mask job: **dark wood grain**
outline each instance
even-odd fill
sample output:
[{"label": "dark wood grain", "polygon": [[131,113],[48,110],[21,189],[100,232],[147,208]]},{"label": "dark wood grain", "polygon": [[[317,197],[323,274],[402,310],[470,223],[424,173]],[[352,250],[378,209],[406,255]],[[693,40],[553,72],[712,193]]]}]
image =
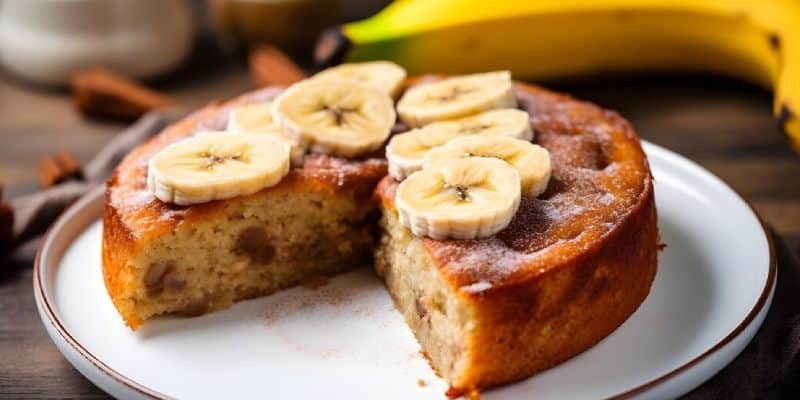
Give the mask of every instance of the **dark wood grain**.
[{"label": "dark wood grain", "polygon": [[[699,77],[654,77],[623,80],[619,79],[556,85],[556,88],[616,110],[631,120],[643,138],[684,154],[720,176],[752,204],[792,252],[800,252],[800,156],[792,153],[770,117],[770,93],[737,82]],[[76,372],[60,354],[47,336],[35,308],[32,292],[31,270],[33,247],[28,246],[4,260],[0,269],[0,398],[102,398],[106,396]],[[0,179],[6,186],[6,196],[13,196],[37,190],[36,166],[39,155],[66,148],[84,163],[123,126],[117,123],[84,119],[75,112],[66,93],[40,91],[13,82],[7,77],[0,78]],[[197,107],[213,99],[225,98],[248,89],[251,84],[242,59],[236,58],[224,67],[198,66],[158,87],[188,107]]]}]

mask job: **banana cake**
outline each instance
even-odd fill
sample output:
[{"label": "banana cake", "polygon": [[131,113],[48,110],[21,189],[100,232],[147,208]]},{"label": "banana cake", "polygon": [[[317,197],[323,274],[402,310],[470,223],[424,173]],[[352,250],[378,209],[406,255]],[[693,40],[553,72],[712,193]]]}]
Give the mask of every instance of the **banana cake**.
[{"label": "banana cake", "polygon": [[103,223],[103,275],[110,297],[126,324],[134,330],[151,317],[167,314],[196,315],[226,308],[238,300],[266,295],[309,279],[373,263],[433,368],[451,385],[450,396],[520,380],[564,361],[597,343],[624,322],[646,298],[656,272],[659,241],[652,177],[640,143],[630,124],[616,113],[531,85],[512,82],[507,71],[406,82],[404,70],[390,63],[345,64],[287,88],[267,88],[203,108],[170,127],[126,156],[106,185]]}]

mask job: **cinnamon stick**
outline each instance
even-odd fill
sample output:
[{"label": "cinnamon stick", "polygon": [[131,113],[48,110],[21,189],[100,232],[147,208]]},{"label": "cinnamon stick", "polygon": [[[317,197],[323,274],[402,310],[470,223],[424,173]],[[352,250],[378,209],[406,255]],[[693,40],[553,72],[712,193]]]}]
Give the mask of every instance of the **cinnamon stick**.
[{"label": "cinnamon stick", "polygon": [[256,87],[276,86],[287,86],[297,82],[305,78],[306,74],[301,68],[276,46],[269,44],[263,44],[251,49],[249,57],[249,66],[252,81]]},{"label": "cinnamon stick", "polygon": [[48,188],[60,183],[70,180],[77,179],[82,179],[82,172],[80,164],[70,153],[62,150],[57,153],[53,156],[45,155],[40,158],[39,167],[39,177],[40,183],[43,188]]},{"label": "cinnamon stick", "polygon": [[175,108],[178,103],[168,96],[146,87],[131,79],[110,70],[102,68],[93,68],[77,72],[71,79],[73,101],[79,111],[89,116],[128,119],[136,119],[150,110]]}]

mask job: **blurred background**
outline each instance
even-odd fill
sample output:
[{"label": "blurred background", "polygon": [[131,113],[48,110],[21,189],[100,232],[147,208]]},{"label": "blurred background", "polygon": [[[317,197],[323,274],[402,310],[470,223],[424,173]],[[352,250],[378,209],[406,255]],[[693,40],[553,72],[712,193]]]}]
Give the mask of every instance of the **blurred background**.
[{"label": "blurred background", "polygon": [[[83,165],[131,122],[148,110],[169,106],[190,110],[270,83],[281,83],[287,68],[298,68],[284,54],[306,72],[314,71],[313,54],[323,52],[327,62],[337,62],[335,51],[317,40],[326,28],[370,17],[390,3],[384,0],[0,0],[0,181],[3,201],[38,191],[64,177],[48,175],[44,165],[53,160],[69,176],[69,164]],[[631,73],[543,74],[532,81],[617,111],[632,122],[641,137],[689,157],[722,178],[749,201],[776,234],[780,264],[800,265],[800,159],[773,119],[773,96],[763,83],[775,77],[775,67],[769,61],[759,65],[730,64],[719,73],[710,73],[707,68],[648,68]],[[0,268],[0,361],[0,397],[98,398],[104,395],[70,367],[47,337],[36,314],[31,288],[31,266],[36,245],[33,241],[2,257]],[[465,40],[460,51],[448,53],[446,61],[455,68],[474,64],[473,56],[482,43]],[[716,55],[705,45],[695,48],[676,46],[684,59],[695,53],[723,60],[740,50],[735,45]],[[519,59],[525,59],[530,44],[549,39],[521,34],[495,47],[519,47]],[[752,48],[765,53],[782,42],[768,33]],[[388,41],[376,50],[364,44],[364,54],[379,54],[387,48],[398,49],[399,43]],[[119,101],[119,108],[105,109],[85,96],[95,99]],[[737,79],[737,67],[754,71],[752,80]],[[534,66],[547,63],[530,55],[527,62]],[[424,70],[425,63],[416,58],[406,60]],[[653,33],[653,38],[663,37],[664,30]],[[373,34],[369,25],[360,34]],[[420,48],[416,54],[423,55],[430,49]]]},{"label": "blurred background", "polygon": [[5,199],[39,190],[37,163],[39,156],[67,149],[80,161],[87,161],[117,132],[130,123],[131,118],[110,116],[88,117],[76,108],[71,97],[70,78],[80,69],[102,66],[167,95],[186,109],[196,108],[216,99],[224,99],[254,88],[248,65],[248,48],[264,41],[278,45],[304,67],[310,67],[313,44],[322,30],[337,23],[354,20],[371,15],[387,4],[387,0],[170,0],[166,1],[92,0],[63,1],[41,0],[24,1],[0,0],[0,134],[3,140],[14,141],[13,146],[0,146],[0,178]]}]

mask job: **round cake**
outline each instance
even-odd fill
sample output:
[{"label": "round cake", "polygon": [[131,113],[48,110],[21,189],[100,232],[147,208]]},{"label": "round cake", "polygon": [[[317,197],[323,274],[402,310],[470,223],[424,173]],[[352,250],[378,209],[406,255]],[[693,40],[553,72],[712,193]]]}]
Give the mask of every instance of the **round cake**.
[{"label": "round cake", "polygon": [[[615,113],[529,84],[514,84],[517,107],[529,113],[534,143],[549,151],[553,172],[545,192],[537,197],[523,197],[509,225],[491,236],[479,239],[434,239],[415,235],[399,221],[395,198],[398,182],[388,174],[383,148],[354,159],[310,152],[278,184],[252,194],[185,207],[160,201],[147,187],[148,160],[166,146],[199,132],[226,129],[230,112],[243,105],[270,102],[282,88],[265,88],[220,104],[212,104],[178,122],[127,156],[108,182],[104,207],[103,242],[103,274],[108,291],[123,320],[134,330],[147,319],[162,314],[196,315],[229,307],[234,301],[265,295],[322,275],[331,275],[373,262],[432,366],[451,386],[451,396],[522,379],[574,356],[607,336],[631,315],[647,296],[656,272],[659,243],[653,185],[647,160],[631,124]],[[392,132],[408,130],[399,122]]]}]

